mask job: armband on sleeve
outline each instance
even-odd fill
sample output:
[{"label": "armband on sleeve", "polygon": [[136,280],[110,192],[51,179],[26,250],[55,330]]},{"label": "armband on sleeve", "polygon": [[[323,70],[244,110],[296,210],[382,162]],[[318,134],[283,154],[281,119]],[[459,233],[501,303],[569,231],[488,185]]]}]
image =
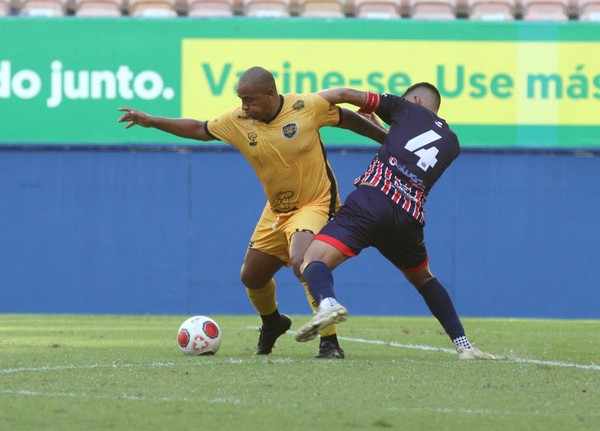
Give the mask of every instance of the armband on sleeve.
[{"label": "armband on sleeve", "polygon": [[364,105],[360,108],[358,112],[365,114],[370,114],[374,112],[378,108],[380,101],[380,95],[375,93],[366,92],[366,100]]}]

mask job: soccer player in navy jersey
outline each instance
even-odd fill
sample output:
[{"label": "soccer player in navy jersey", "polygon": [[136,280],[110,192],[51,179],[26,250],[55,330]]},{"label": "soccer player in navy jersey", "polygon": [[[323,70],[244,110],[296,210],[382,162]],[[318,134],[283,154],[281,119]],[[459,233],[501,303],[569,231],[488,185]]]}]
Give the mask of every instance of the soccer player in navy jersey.
[{"label": "soccer player in navy jersey", "polygon": [[467,339],[463,326],[447,291],[431,272],[424,240],[424,205],[430,190],[461,151],[458,139],[445,120],[437,116],[441,100],[440,92],[430,83],[422,82],[409,87],[403,96],[370,93],[351,89],[331,89],[318,93],[332,103],[349,103],[362,108],[358,111],[366,115],[374,113],[390,126],[387,138],[365,173],[355,180],[356,189],[349,195],[339,211],[317,234],[307,251],[301,269],[313,297],[320,301],[318,311],[311,320],[299,329],[295,337],[297,341],[307,341],[315,338],[318,332],[332,324],[347,320],[347,309],[337,301],[333,286],[332,270],[346,260],[359,254],[362,249],[372,246],[400,270],[423,297],[431,312],[439,321],[453,342],[460,359],[496,359],[491,355],[474,348]]}]

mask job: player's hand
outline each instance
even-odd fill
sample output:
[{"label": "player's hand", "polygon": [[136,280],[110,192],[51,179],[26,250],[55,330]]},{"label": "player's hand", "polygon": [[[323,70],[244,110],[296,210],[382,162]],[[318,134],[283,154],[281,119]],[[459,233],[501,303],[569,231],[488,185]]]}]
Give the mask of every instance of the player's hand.
[{"label": "player's hand", "polygon": [[383,130],[387,131],[388,130],[374,113],[372,113],[368,114],[357,111],[357,113],[373,123],[375,125]]},{"label": "player's hand", "polygon": [[127,129],[132,127],[135,125],[139,125],[143,127],[150,127],[149,116],[143,112],[132,108],[125,107],[117,109],[121,112],[126,112],[119,118],[118,122],[121,123],[126,122],[130,122],[124,127]]}]

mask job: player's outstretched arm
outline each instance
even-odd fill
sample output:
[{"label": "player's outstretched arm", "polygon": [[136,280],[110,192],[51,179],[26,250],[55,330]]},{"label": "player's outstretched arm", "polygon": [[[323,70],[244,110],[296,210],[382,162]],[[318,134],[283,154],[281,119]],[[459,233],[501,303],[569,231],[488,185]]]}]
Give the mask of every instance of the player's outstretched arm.
[{"label": "player's outstretched arm", "polygon": [[381,144],[383,144],[387,136],[387,129],[383,127],[379,127],[376,123],[348,109],[341,108],[342,119],[338,127],[348,129],[356,133],[369,138]]},{"label": "player's outstretched arm", "polygon": [[363,107],[366,101],[366,92],[358,90],[347,88],[336,88],[334,89],[329,89],[316,93],[333,104],[347,103],[352,104],[359,107]]},{"label": "player's outstretched arm", "polygon": [[126,107],[123,107],[118,110],[125,113],[118,120],[119,123],[129,123],[124,127],[127,129],[137,125],[147,128],[151,127],[180,137],[204,141],[215,139],[206,133],[204,126],[205,122],[192,119],[176,119],[149,115],[141,111]]}]

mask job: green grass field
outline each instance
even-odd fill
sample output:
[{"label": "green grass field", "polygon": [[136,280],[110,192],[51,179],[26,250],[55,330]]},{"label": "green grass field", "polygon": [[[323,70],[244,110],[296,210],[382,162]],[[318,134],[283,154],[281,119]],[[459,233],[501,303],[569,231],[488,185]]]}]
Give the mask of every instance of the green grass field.
[{"label": "green grass field", "polygon": [[[513,319],[462,319],[469,337],[480,349],[498,355],[498,361],[459,361],[448,338],[433,318],[377,317],[352,316],[340,328],[346,360],[322,361],[313,359],[318,342],[296,343],[290,333],[282,337],[269,357],[252,357],[259,322],[255,316],[214,316],[224,333],[223,343],[216,357],[184,357],[175,341],[178,327],[187,316],[0,315],[0,430],[379,430],[600,430],[600,321],[519,320]],[[293,330],[306,321],[309,316],[294,316]]]}]

